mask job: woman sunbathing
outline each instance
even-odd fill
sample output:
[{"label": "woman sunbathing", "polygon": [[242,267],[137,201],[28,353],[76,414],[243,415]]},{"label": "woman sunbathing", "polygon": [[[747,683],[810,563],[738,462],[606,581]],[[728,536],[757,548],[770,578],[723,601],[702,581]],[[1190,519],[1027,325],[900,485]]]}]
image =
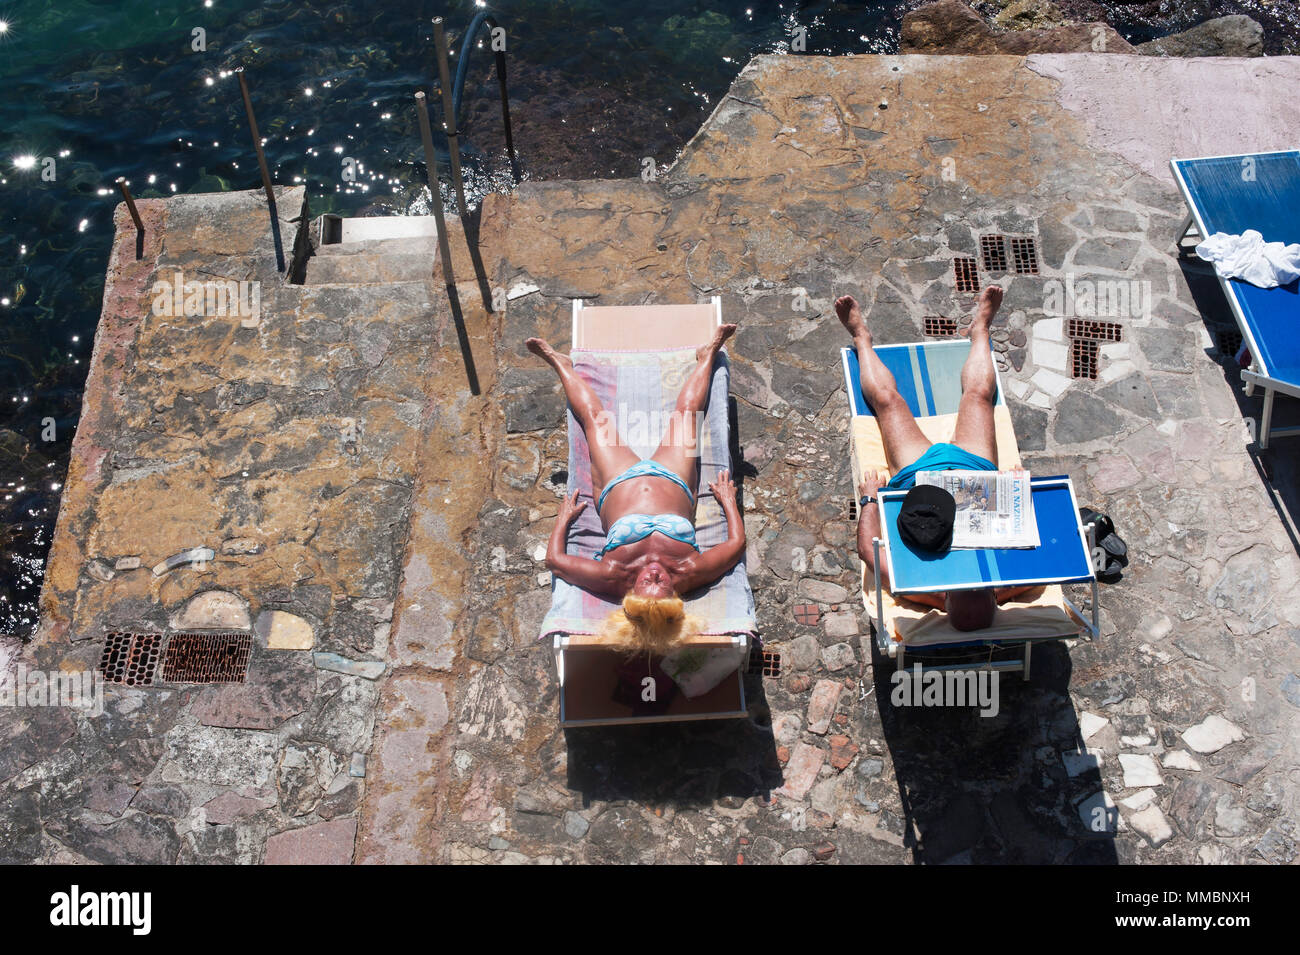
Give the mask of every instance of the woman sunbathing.
[{"label": "woman sunbathing", "polygon": [[681,595],[709,585],[730,571],[745,553],[745,535],[736,500],[736,487],[725,469],[709,486],[727,518],[728,540],[702,553],[697,546],[693,519],[699,479],[698,424],[707,406],[715,356],[738,326],[720,325],[712,341],[696,350],[697,364],[684,383],[662,442],[652,457],[642,461],[622,440],[593,389],[574,371],[571,360],[537,337],[526,341],[527,348],[547,362],[557,372],[569,403],[585,433],[590,450],[593,493],[598,491],[597,510],[607,537],[595,560],[566,553],[567,529],[586,506],[575,493],[563,501],[547,548],[546,566],[560,578],[596,594],[622,600],[623,608],[610,616],[605,632],[612,642],[657,653],[666,652],[699,628],[687,617]]}]

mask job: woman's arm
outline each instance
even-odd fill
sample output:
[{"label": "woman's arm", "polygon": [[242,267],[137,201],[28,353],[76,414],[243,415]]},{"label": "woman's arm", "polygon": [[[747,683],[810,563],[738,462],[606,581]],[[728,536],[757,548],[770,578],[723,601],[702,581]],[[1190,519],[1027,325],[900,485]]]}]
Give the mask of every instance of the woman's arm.
[{"label": "woman's arm", "polygon": [[586,502],[579,502],[576,490],[570,499],[567,494],[560,506],[555,525],[549,540],[545,564],[551,572],[570,583],[594,593],[620,598],[625,595],[620,588],[621,578],[612,562],[603,562],[567,554],[567,536],[569,527],[586,506]]},{"label": "woman's arm", "polygon": [[683,572],[677,583],[679,593],[683,594],[713,583],[737,565],[745,553],[746,539],[744,527],[736,499],[736,488],[727,471],[722,470],[716,481],[710,484],[710,489],[723,510],[727,521],[728,536],[725,542],[695,556],[685,562]]},{"label": "woman's arm", "polygon": [[[869,574],[875,574],[873,539],[881,536],[880,510],[878,502],[872,502],[861,508],[859,516],[857,542],[858,554],[866,566]],[[859,485],[859,498],[869,495],[875,498],[880,488],[888,484],[885,472],[867,471],[866,477]],[[902,594],[907,600],[944,610],[946,606],[943,594]],[[888,568],[881,566],[880,571],[881,586],[889,590]]]}]

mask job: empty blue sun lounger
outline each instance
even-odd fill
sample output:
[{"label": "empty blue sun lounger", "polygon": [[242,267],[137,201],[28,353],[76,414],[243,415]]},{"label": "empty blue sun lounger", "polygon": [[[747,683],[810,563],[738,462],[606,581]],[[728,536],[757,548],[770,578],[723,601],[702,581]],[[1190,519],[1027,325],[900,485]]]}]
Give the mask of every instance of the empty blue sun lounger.
[{"label": "empty blue sun lounger", "polygon": [[[1217,232],[1238,235],[1251,228],[1261,233],[1267,242],[1300,243],[1300,150],[1256,154],[1171,160],[1173,175],[1190,211],[1178,239],[1180,251],[1187,236],[1193,229],[1203,239]],[[1251,356],[1251,367],[1241,372],[1247,396],[1257,384],[1264,392],[1263,412],[1258,431],[1259,448],[1267,448],[1270,437],[1300,436],[1300,428],[1276,428],[1271,427],[1274,395],[1280,393],[1300,398],[1300,281],[1269,290],[1237,280],[1220,278],[1220,283]]]},{"label": "empty blue sun lounger", "polygon": [[[863,600],[873,620],[877,649],[902,669],[906,653],[923,655],[934,650],[1020,648],[1021,658],[994,661],[990,651],[987,662],[974,667],[968,662],[929,667],[941,670],[985,669],[1018,671],[1029,680],[1032,646],[1039,641],[1098,634],[1098,592],[1090,551],[1089,528],[1080,524],[1078,506],[1069,477],[1034,477],[1031,483],[1040,547],[1032,549],[953,550],[939,557],[915,552],[896,534],[897,517],[907,491],[881,490],[882,536],[873,541],[875,574],[862,570]],[[933,442],[949,441],[953,432],[961,395],[960,372],[971,347],[966,339],[875,347],[876,354],[891,371],[923,434]],[[849,405],[854,491],[868,468],[895,473],[904,462],[888,461],[874,413],[862,395],[856,351],[845,347],[842,360]],[[972,632],[956,631],[943,613],[908,600],[907,594],[1032,585],[1035,589],[999,607],[990,628]],[[999,464],[1004,470],[1021,467],[1018,446],[999,380],[994,416]],[[1064,594],[1061,584],[1091,583],[1092,595],[1090,621]],[[889,571],[890,588],[882,587],[882,566]]]}]

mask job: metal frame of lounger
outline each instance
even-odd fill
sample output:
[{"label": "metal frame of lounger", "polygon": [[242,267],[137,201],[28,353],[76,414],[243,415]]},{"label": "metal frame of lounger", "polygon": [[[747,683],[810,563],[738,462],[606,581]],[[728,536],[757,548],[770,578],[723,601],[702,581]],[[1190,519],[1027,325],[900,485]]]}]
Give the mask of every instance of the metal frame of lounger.
[{"label": "metal frame of lounger", "polygon": [[[972,651],[979,646],[1006,647],[1020,644],[1024,652],[1020,660],[988,661],[982,664],[958,663],[926,667],[939,671],[970,671],[989,670],[1021,672],[1025,681],[1030,679],[1033,642],[1069,638],[1054,634],[1041,637],[1019,637],[1000,640],[974,637],[968,641],[944,644],[943,648],[970,647]],[[897,669],[902,671],[907,650],[905,644],[891,640],[885,622],[880,560],[882,539],[873,537],[876,610],[876,617],[873,623],[876,645],[882,655],[895,660]],[[1062,601],[1080,624],[1076,636],[1086,633],[1094,639],[1099,635],[1099,594],[1096,577],[1096,549],[1094,545],[1094,525],[1078,523],[1082,544],[1092,558],[1089,562],[1092,591],[1092,623],[1063,592]],[[843,348],[841,355],[851,419],[858,414],[858,406],[870,408],[860,390],[854,395],[854,376],[851,362],[852,348]],[[1002,586],[1014,586],[1024,583],[1051,585],[1083,581],[1081,577],[1061,578],[998,582]],[[924,341],[880,346],[875,350],[937,347],[954,343]],[[927,589],[931,591],[980,589],[990,585],[981,581],[955,586],[947,584]],[[996,404],[1006,404],[1000,375],[995,364]],[[905,497],[906,491],[882,491],[880,500]],[[1067,484],[1076,516],[1078,511],[1072,484],[1068,478],[1055,478]],[[923,645],[912,650],[913,655],[924,657],[928,651],[941,648]],[[891,593],[925,592],[923,590],[891,590]],[[853,492],[856,500],[856,482]]]},{"label": "metal frame of lounger", "polygon": [[[740,706],[733,710],[728,710],[587,718],[570,718],[566,693],[566,654],[585,652],[607,653],[612,652],[595,638],[583,635],[557,634],[553,635],[553,655],[560,691],[559,698],[560,706],[559,725],[563,728],[642,724],[742,718],[749,715],[744,685],[745,663],[738,667],[734,675]],[[733,634],[692,640],[690,646],[701,648],[744,648],[748,651],[751,641],[750,634],[737,635]]]},{"label": "metal frame of lounger", "polygon": [[[1273,377],[1263,363],[1261,350],[1240,303],[1236,281],[1218,276],[1216,269],[1216,276],[1227,300],[1237,325],[1250,351],[1252,368],[1240,370],[1244,393],[1251,397],[1257,384],[1264,392],[1263,408],[1256,439],[1260,449],[1268,449],[1270,438],[1300,436],[1300,427],[1271,428],[1274,397],[1278,393],[1300,398],[1300,384]],[[1187,257],[1191,251],[1183,242],[1193,230],[1203,241],[1209,234],[1201,209],[1197,204],[1178,164],[1217,160],[1254,158],[1295,154],[1296,150],[1277,150],[1268,152],[1176,159],[1170,159],[1171,171],[1189,211],[1182,224],[1176,243],[1180,257]]]},{"label": "metal frame of lounger", "polygon": [[[560,726],[565,728],[742,718],[749,714],[744,686],[745,662],[738,667],[735,676],[739,702],[739,709],[708,712],[621,716],[577,719],[569,717],[566,693],[566,654],[585,652],[611,652],[598,637],[589,635],[557,633],[552,635],[552,650],[559,686]],[[571,350],[618,350],[614,345],[603,341],[593,341],[583,320],[583,312],[593,309],[581,299],[574,299],[572,305],[572,323]],[[700,648],[729,648],[749,650],[752,643],[751,634],[738,634],[702,636],[691,639],[690,646]],[[665,306],[600,306],[600,308],[616,308],[631,320],[646,317]],[[713,296],[707,306],[712,309],[714,328],[722,324],[721,296]],[[653,330],[671,337],[673,329],[661,326]],[[669,306],[694,310],[700,306]],[[658,346],[652,341],[648,347],[674,347],[670,345]],[[741,658],[747,661],[747,652]]]}]

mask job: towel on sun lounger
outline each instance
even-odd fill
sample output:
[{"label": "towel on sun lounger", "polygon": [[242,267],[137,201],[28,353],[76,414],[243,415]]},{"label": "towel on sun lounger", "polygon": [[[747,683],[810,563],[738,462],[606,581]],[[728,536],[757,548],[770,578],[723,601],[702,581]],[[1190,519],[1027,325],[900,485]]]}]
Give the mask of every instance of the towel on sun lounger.
[{"label": "towel on sun lounger", "polygon": [[[575,371],[591,385],[625,440],[640,457],[652,456],[663,436],[684,381],[696,363],[694,348],[663,351],[572,352]],[[708,488],[721,470],[730,467],[728,408],[729,367],[725,352],[720,354],[714,369],[709,404],[700,434],[700,478],[696,517],[696,538],[702,552],[727,540],[726,516]],[[707,589],[684,596],[687,612],[702,621],[704,634],[754,633],[756,627],[754,602],[743,561]],[[569,494],[576,490],[588,504],[571,526],[566,551],[591,559],[604,544],[604,532],[593,502],[590,454],[585,434],[570,410],[568,416],[569,454]],[[552,586],[552,605],[542,624],[542,638],[554,633],[599,634],[605,619],[622,604],[590,593],[555,577]]]},{"label": "towel on sun lounger", "polygon": [[1262,288],[1273,288],[1291,283],[1300,277],[1300,243],[1285,245],[1281,242],[1265,242],[1261,233],[1255,230],[1246,230],[1240,235],[1215,233],[1196,246],[1195,252],[1201,258],[1212,263],[1221,277],[1231,279],[1240,279]]}]

